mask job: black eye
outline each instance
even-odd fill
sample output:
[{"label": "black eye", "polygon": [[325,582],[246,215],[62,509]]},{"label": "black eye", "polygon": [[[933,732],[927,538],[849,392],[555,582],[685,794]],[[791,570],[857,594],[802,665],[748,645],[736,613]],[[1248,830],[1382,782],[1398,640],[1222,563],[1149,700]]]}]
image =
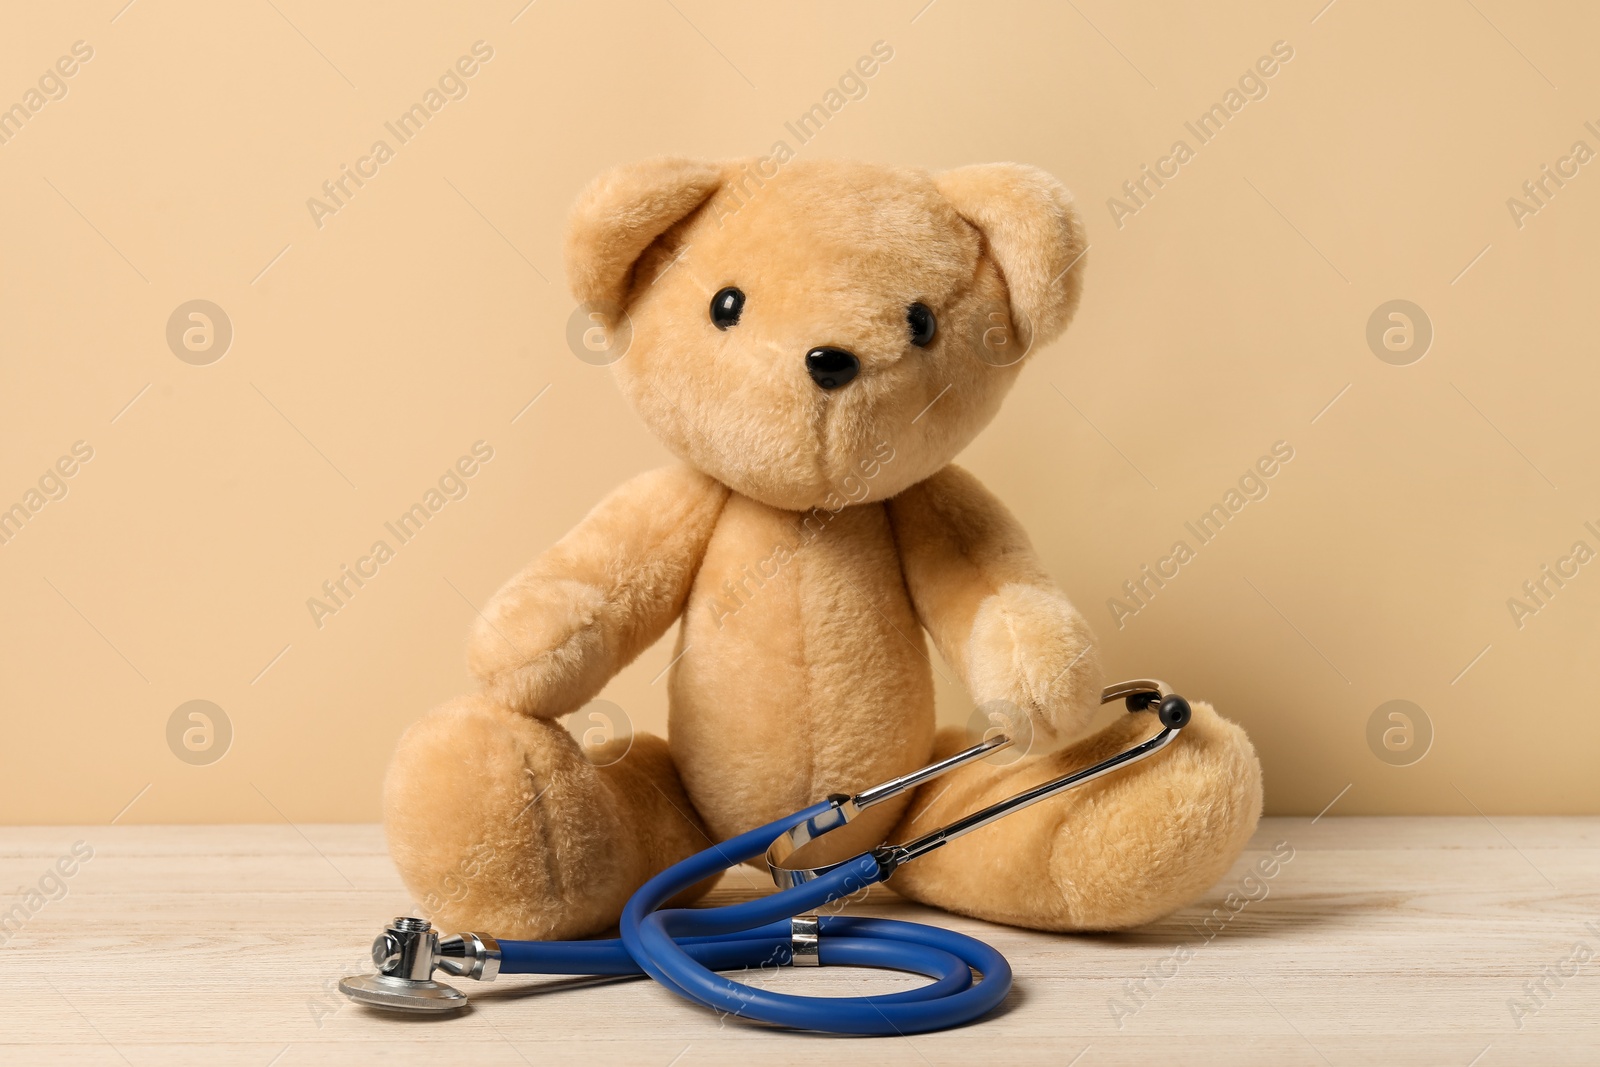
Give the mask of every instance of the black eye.
[{"label": "black eye", "polygon": [[934,313],[926,306],[920,302],[911,304],[907,312],[907,320],[910,330],[912,344],[918,347],[926,347],[934,338],[937,328]]},{"label": "black eye", "polygon": [[745,294],[737,287],[727,287],[718,291],[712,299],[710,307],[710,316],[713,323],[719,330],[725,330],[736,324],[740,319],[745,302]]}]

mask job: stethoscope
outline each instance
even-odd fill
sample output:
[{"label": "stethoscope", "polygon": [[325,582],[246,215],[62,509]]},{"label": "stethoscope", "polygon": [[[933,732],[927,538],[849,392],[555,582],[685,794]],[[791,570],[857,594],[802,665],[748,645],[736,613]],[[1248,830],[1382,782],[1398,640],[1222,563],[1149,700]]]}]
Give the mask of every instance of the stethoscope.
[{"label": "stethoscope", "polygon": [[[1158,680],[1134,680],[1105,688],[1101,704],[1122,698],[1130,712],[1155,711],[1162,728],[1156,735],[1103,761],[1025,790],[912,840],[835,861],[826,854],[824,837],[868,809],[948,772],[1013,745],[1012,737],[999,733],[959,753],[851,796],[838,795],[702,851],[653,877],[631,897],[621,916],[619,939],[577,941],[512,941],[466,932],[441,938],[425,918],[398,917],[372,945],[376,974],[344,978],[338,988],[360,1004],[427,1014],[464,1008],[467,996],[432,977],[434,970],[486,982],[502,974],[551,974],[596,977],[647,974],[675,994],[720,1013],[797,1029],[856,1035],[900,1035],[956,1027],[980,1018],[1001,1003],[1012,985],[1008,961],[990,945],[964,934],[908,921],[816,914],[817,910],[888,879],[898,867],[1002,817],[1148,757],[1170,745],[1190,719],[1190,704]],[[837,998],[783,994],[735,981],[718,971],[816,965],[866,966],[920,974],[932,982],[893,994]],[[763,854],[779,892],[754,901],[714,908],[659,910],[666,901],[704,880]]]}]

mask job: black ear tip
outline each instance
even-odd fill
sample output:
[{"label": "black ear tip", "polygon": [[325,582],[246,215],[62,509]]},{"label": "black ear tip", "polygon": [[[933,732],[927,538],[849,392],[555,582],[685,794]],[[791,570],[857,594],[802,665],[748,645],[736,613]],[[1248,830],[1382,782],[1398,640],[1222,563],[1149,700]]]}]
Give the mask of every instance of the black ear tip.
[{"label": "black ear tip", "polygon": [[1181,729],[1191,721],[1192,710],[1186,699],[1178,695],[1172,694],[1163,699],[1158,710],[1158,717],[1163,725],[1172,729]]}]

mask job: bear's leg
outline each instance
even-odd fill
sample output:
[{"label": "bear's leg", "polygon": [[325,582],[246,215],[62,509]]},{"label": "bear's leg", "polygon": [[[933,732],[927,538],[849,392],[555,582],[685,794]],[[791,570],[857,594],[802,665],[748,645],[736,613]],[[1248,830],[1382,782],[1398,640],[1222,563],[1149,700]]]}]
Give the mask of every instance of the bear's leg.
[{"label": "bear's leg", "polygon": [[[1262,807],[1261,773],[1253,748],[1241,728],[1219,717],[1208,704],[1195,703],[1191,722],[1170,746],[1144,760],[1004,818],[905,865],[887,884],[905,897],[978,918],[1042,930],[1091,931],[1122,929],[1155,920],[1195,900],[1224,875],[1252,835]],[[1058,752],[1006,766],[977,763],[922,786],[891,840],[902,843],[986,804],[1102,759],[1155,734],[1159,727],[1154,714],[1127,714],[1105,730]],[[938,735],[937,756],[947,756],[970,743],[961,731],[949,728]]]},{"label": "bear's leg", "polygon": [[[445,931],[472,930],[506,938],[565,939],[594,935],[616,924],[628,896],[652,875],[710,843],[678,777],[663,739],[641,733],[619,760],[620,738],[597,750],[594,763],[560,723],[512,712],[481,694],[449,701],[410,727],[399,741],[384,786],[385,824],[391,855],[423,912]],[[703,885],[685,895],[691,899],[705,890]]]}]

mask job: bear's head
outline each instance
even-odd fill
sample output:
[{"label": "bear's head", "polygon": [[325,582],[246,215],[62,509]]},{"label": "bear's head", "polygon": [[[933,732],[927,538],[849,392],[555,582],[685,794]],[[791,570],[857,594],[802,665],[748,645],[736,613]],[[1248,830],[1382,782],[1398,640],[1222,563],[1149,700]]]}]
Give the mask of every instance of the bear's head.
[{"label": "bear's head", "polygon": [[992,419],[1028,353],[1066,328],[1080,294],[1086,239],[1068,192],[1045,172],[1015,164],[975,165],[935,175],[913,169],[839,161],[776,162],[770,158],[719,164],[667,158],[621,166],[597,178],[575,205],[565,253],[580,326],[592,319],[605,333],[620,388],[648,425],[682,460],[757,501],[793,511],[888,498],[940,470]]}]

